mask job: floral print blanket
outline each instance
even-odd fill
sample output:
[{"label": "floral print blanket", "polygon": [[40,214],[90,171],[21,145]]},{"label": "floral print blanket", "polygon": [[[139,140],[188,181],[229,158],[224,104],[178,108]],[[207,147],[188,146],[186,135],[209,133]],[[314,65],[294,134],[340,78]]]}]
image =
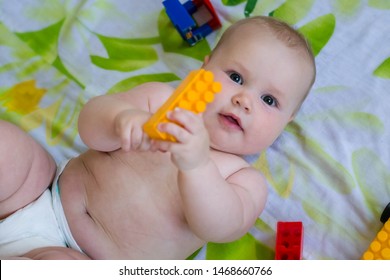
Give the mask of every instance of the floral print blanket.
[{"label": "floral print blanket", "polygon": [[0,0],[0,118],[13,122],[29,133],[50,151],[58,163],[87,149],[78,136],[77,119],[80,109],[89,98],[103,94],[114,94],[148,81],[161,81],[176,85],[191,70],[200,67],[205,56],[215,44],[224,29],[238,19],[251,15],[267,15],[284,20],[298,28],[309,39],[316,56],[318,77],[310,94],[297,117],[268,151],[247,159],[267,178],[270,193],[266,208],[248,234],[239,240],[226,244],[208,244],[193,257],[203,259],[273,259],[275,254],[276,222],[281,221],[302,221],[304,228],[303,259],[360,259],[382,225],[379,220],[380,214],[390,200],[390,120],[389,116],[390,92],[390,0],[211,0],[223,26],[192,47],[182,40],[167,16],[161,2],[156,0],[139,1],[117,0],[22,0],[14,1]]}]

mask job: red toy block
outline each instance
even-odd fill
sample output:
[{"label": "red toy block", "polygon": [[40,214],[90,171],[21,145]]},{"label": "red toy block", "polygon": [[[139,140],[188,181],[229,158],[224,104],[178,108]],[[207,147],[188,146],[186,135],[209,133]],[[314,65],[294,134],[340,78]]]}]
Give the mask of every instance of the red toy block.
[{"label": "red toy block", "polygon": [[302,260],[303,242],[303,226],[302,222],[278,222],[277,225],[276,241],[275,250],[275,260]]}]

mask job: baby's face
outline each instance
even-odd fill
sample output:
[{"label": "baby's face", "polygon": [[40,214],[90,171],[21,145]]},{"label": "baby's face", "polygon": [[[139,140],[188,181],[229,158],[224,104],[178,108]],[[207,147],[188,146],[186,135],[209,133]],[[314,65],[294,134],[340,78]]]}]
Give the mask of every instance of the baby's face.
[{"label": "baby's face", "polygon": [[[241,28],[239,32],[235,33],[234,38],[227,39],[221,47],[210,58],[206,58],[203,68],[213,72],[216,80],[222,84],[222,93],[216,94],[214,102],[208,105],[206,110],[203,114],[203,118],[210,135],[211,147],[217,150],[243,155],[258,153],[271,145],[281,133],[288,122],[293,119],[295,110],[299,105],[310,83],[312,72],[309,62],[295,50],[286,46],[266,30],[262,30],[259,35],[258,27],[248,25]],[[256,28],[256,38],[253,37],[253,28]]]}]

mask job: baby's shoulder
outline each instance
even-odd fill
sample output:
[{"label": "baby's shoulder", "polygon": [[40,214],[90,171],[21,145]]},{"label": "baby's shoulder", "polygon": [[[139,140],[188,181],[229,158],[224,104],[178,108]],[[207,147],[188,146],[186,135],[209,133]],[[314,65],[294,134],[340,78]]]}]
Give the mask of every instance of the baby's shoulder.
[{"label": "baby's shoulder", "polygon": [[222,152],[218,151],[212,151],[211,153],[211,157],[219,169],[222,175],[226,178],[235,173],[241,170],[246,168],[250,168],[250,164],[247,162],[242,158],[236,155]]},{"label": "baby's shoulder", "polygon": [[237,183],[241,184],[243,181],[246,184],[252,182],[253,184],[265,186],[266,184],[265,179],[263,175],[260,171],[256,169],[242,157],[233,154],[225,153],[217,151],[212,151],[211,157],[217,166],[221,174],[226,180]]}]

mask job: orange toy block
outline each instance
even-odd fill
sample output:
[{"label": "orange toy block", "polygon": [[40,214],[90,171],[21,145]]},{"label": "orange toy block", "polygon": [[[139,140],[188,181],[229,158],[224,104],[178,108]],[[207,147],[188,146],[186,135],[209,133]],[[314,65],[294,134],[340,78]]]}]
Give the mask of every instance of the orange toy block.
[{"label": "orange toy block", "polygon": [[390,220],[388,220],[377,234],[375,238],[371,243],[369,247],[363,255],[362,258],[364,260],[390,260]]},{"label": "orange toy block", "polygon": [[173,141],[177,141],[174,137],[166,133],[160,132],[157,128],[158,124],[169,121],[166,116],[168,112],[173,110],[177,107],[191,111],[195,113],[202,113],[206,108],[207,104],[214,100],[214,94],[215,94],[221,91],[222,87],[220,83],[214,81],[214,77],[213,72],[201,69],[191,71],[187,77],[182,82],[168,99],[147,122],[143,126],[144,131],[148,134],[150,138],[155,139]]},{"label": "orange toy block", "polygon": [[384,223],[383,227],[381,229],[377,234],[375,238],[371,243],[367,250],[364,253],[362,257],[363,260],[390,260],[390,202],[385,208],[381,216],[380,221]]}]

